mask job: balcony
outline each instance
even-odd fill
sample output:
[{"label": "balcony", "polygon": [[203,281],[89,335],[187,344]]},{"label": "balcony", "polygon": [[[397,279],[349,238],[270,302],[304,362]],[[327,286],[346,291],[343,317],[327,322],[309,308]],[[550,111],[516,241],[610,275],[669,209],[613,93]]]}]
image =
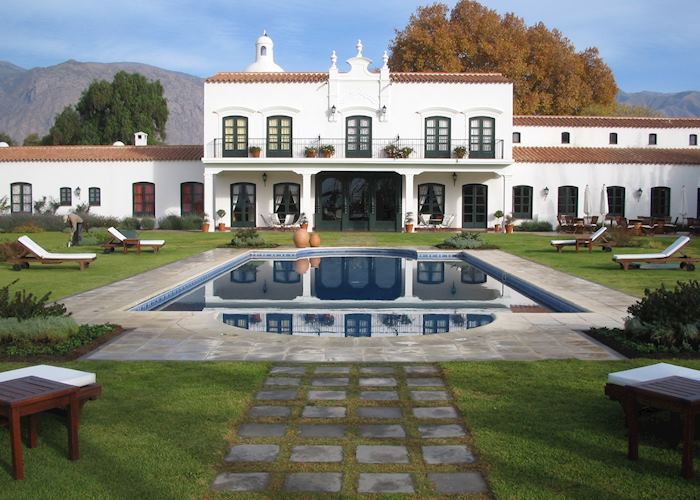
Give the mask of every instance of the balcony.
[{"label": "balcony", "polygon": [[[287,158],[315,160],[324,158],[339,159],[379,159],[440,160],[451,159],[455,160],[504,159],[504,140],[499,140],[489,143],[483,143],[469,148],[468,139],[452,139],[449,150],[439,151],[426,151],[425,139],[406,139],[398,137],[387,139],[377,139],[352,145],[347,143],[345,138],[323,138],[319,136],[314,138],[294,138],[281,149],[268,150],[266,138],[249,138],[246,144],[238,150],[224,149],[222,138],[215,139],[207,144],[205,158],[223,158],[230,159],[256,157],[252,149],[258,149],[258,156],[265,158],[283,159]],[[463,150],[464,156],[457,156],[459,148]],[[332,149],[332,154],[324,153],[324,149]]]}]

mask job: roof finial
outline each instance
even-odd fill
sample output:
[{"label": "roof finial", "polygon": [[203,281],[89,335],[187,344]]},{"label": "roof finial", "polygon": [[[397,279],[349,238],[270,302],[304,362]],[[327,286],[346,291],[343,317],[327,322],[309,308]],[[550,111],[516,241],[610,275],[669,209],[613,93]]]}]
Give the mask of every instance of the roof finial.
[{"label": "roof finial", "polygon": [[267,31],[266,33],[266,29],[263,30],[263,35],[261,36],[268,36]]},{"label": "roof finial", "polygon": [[386,68],[388,67],[388,61],[389,59],[388,52],[385,50],[383,54],[383,67]]},{"label": "roof finial", "polygon": [[357,56],[355,57],[363,57],[362,51],[363,49],[363,45],[360,39],[358,39],[356,46],[357,52]]},{"label": "roof finial", "polygon": [[331,62],[332,64],[331,69],[337,69],[336,62],[337,64],[337,57],[336,52],[337,51],[333,50],[331,56]]}]

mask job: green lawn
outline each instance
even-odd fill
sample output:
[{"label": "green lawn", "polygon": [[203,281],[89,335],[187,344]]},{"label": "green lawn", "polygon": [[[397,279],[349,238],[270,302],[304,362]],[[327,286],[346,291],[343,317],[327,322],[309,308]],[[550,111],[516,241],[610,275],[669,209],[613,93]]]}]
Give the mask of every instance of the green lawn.
[{"label": "green lawn", "polygon": [[[700,483],[697,472],[694,481],[686,481],[680,477],[681,450],[667,448],[663,441],[643,433],[640,448],[640,461],[633,462],[626,459],[627,441],[620,405],[604,397],[603,389],[608,373],[652,363],[649,359],[619,362],[595,362],[573,361],[450,363],[442,365],[457,398],[457,403],[473,433],[480,457],[487,464],[490,484],[497,498],[537,499],[546,498],[634,499],[647,498],[698,498]],[[700,369],[700,361],[670,361],[696,369]],[[696,469],[699,448],[695,442]]]},{"label": "green lawn", "polygon": [[[11,460],[8,431],[0,428],[0,497],[17,500],[45,498],[76,499],[118,498],[131,499],[172,499],[201,498],[206,495],[226,448],[226,437],[261,383],[268,366],[262,363],[236,363],[74,362],[65,366],[97,373],[98,382],[103,385],[103,395],[99,400],[85,404],[80,432],[81,459],[75,462],[67,460],[67,432],[60,419],[49,416],[41,417],[39,423],[39,447],[24,450],[26,481],[14,481],[11,477]],[[20,364],[0,363],[0,371],[17,368]]]},{"label": "green lawn", "polygon": [[[231,233],[210,233],[175,231],[143,231],[141,238],[164,238],[168,243],[156,256],[148,251],[139,256],[132,252],[126,255],[119,252],[107,255],[100,254],[87,271],[79,272],[76,265],[43,266],[37,265],[28,270],[14,273],[7,264],[0,264],[0,284],[19,278],[21,287],[36,293],[51,291],[54,299],[107,284],[227,243],[231,240]],[[576,253],[570,248],[558,254],[548,243],[555,236],[518,233],[510,235],[489,233],[484,235],[485,240],[503,250],[568,273],[576,275],[640,297],[645,287],[656,288],[661,284],[672,285],[678,280],[698,279],[698,271],[692,273],[679,270],[638,270],[622,271],[611,259],[612,254],[596,250],[591,254],[584,252]],[[444,240],[448,235],[444,233],[357,233],[323,232],[321,236],[323,246],[431,246]],[[31,235],[33,239],[50,251],[65,251],[66,233],[45,232]],[[268,241],[284,245],[292,245],[292,232],[261,232]],[[657,237],[650,240],[653,249],[664,249],[674,237]],[[690,255],[700,255],[700,239],[694,238],[688,246]],[[650,248],[623,248],[617,253],[649,252]],[[0,241],[15,240],[18,234],[0,234]],[[101,252],[99,247],[81,247],[70,251],[86,251]]]}]

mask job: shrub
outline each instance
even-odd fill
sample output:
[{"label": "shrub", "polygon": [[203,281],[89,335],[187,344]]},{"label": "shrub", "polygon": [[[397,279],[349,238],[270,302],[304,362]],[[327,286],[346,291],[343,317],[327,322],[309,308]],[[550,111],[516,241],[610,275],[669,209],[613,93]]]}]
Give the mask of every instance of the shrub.
[{"label": "shrub", "polygon": [[243,230],[238,230],[234,233],[234,237],[231,241],[231,246],[235,248],[267,247],[275,247],[276,245],[265,241],[255,229],[241,229]]},{"label": "shrub", "polygon": [[553,231],[552,223],[545,221],[523,221],[518,225],[514,226],[514,231],[527,232],[549,232]]},{"label": "shrub", "polygon": [[0,243],[0,260],[5,262],[11,259],[11,258],[19,256],[23,250],[23,248],[18,242],[14,241],[9,241]]},{"label": "shrub", "polygon": [[482,248],[485,246],[485,242],[481,238],[481,234],[465,231],[463,231],[459,234],[457,234],[445,240],[441,243],[437,245],[437,247],[447,249],[471,249]]},{"label": "shrub", "polygon": [[57,303],[46,305],[50,296],[50,291],[41,297],[36,296],[23,290],[16,291],[13,296],[10,292],[10,287],[19,281],[17,279],[0,289],[0,318],[15,318],[20,321],[32,318],[56,316],[67,316],[65,305]]},{"label": "shrub", "polygon": [[120,226],[126,229],[132,230],[136,230],[140,229],[140,220],[134,217],[126,217],[121,221]]},{"label": "shrub", "polygon": [[81,245],[101,245],[105,243],[111,239],[111,236],[108,232],[104,227],[91,227],[88,231],[83,233],[82,238]]},{"label": "shrub", "polygon": [[51,215],[29,214],[12,214],[8,215],[0,215],[0,230],[4,232],[18,232],[19,227],[31,224],[39,227],[46,231],[62,231],[66,226],[61,216]]},{"label": "shrub", "polygon": [[99,215],[94,214],[90,213],[82,213],[78,215],[80,215],[84,223],[84,227],[89,228],[99,228],[118,227],[120,224],[120,219],[116,217]]},{"label": "shrub", "polygon": [[154,229],[156,224],[156,220],[154,218],[146,217],[145,217],[140,220],[140,229],[145,230],[152,230]]},{"label": "shrub", "polygon": [[15,230],[16,232],[26,234],[39,233],[44,231],[44,229],[36,224],[32,222],[16,227]]},{"label": "shrub", "polygon": [[158,220],[158,225],[160,229],[169,230],[200,230],[203,220],[201,216],[195,215],[177,216],[179,215],[168,215]]},{"label": "shrub", "polygon": [[12,332],[7,335],[0,334],[0,354],[8,356],[29,356],[64,355],[90,343],[97,338],[114,331],[116,326],[111,324],[97,325],[76,325],[72,318],[44,318],[15,323],[11,320],[0,320],[0,329],[4,327]]},{"label": "shrub", "polygon": [[27,319],[23,321],[13,317],[11,318],[0,318],[0,343],[5,343],[11,340],[23,339],[34,342],[57,341],[68,337],[77,333],[79,328],[74,319],[70,317],[39,317]]},{"label": "shrub", "polygon": [[688,282],[677,282],[676,288],[668,289],[664,285],[653,291],[645,289],[643,298],[628,308],[628,312],[635,318],[644,323],[675,324],[684,324],[700,322],[700,282],[692,280]]}]

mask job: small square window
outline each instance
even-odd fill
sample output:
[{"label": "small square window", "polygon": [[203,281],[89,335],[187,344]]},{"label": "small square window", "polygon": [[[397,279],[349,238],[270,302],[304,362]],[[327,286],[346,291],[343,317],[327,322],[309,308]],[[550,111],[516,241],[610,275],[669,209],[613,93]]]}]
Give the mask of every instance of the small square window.
[{"label": "small square window", "polygon": [[609,136],[609,144],[612,145],[617,145],[618,143],[618,134],[616,133],[610,133]]},{"label": "small square window", "polygon": [[698,138],[697,134],[690,134],[689,139],[689,145],[692,146],[697,146],[698,144]]},{"label": "small square window", "polygon": [[653,133],[649,134],[649,145],[657,145],[657,135],[656,133]]},{"label": "small square window", "polygon": [[516,144],[519,144],[521,141],[521,133],[519,132],[513,132],[513,137],[512,142]]},{"label": "small square window", "polygon": [[561,137],[561,143],[564,144],[570,144],[570,133],[568,132],[562,132]]}]

